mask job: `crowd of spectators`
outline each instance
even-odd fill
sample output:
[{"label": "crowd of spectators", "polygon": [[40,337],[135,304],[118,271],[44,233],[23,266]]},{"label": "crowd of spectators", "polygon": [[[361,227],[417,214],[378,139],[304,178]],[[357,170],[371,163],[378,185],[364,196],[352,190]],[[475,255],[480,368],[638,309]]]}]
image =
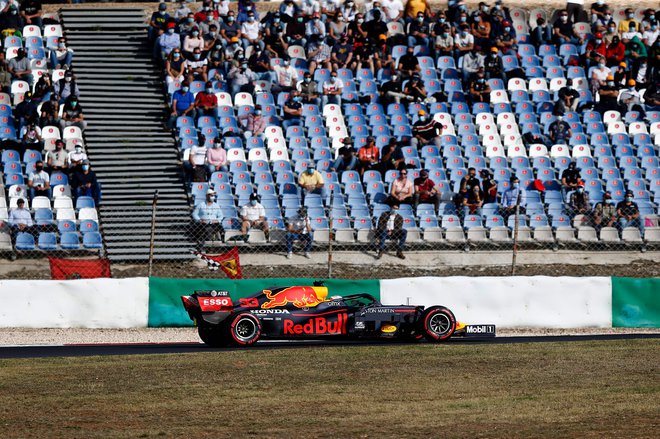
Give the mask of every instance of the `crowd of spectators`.
[{"label": "crowd of spectators", "polygon": [[[350,197],[343,175],[354,171],[365,188],[375,179],[389,185],[384,200],[366,198],[380,248],[387,236],[405,241],[397,216],[382,216],[374,204],[409,205],[418,219],[420,206],[440,219],[448,211],[465,224],[466,217],[500,215],[505,222],[516,209],[527,215],[542,215],[548,224],[561,216],[564,227],[577,215],[596,228],[604,224],[643,228],[643,222],[634,213],[638,194],[655,215],[646,180],[643,194],[630,187],[618,187],[615,194],[597,184],[585,186],[585,180],[569,186],[557,180],[564,169],[577,169],[579,157],[570,150],[579,144],[590,148],[617,146],[612,134],[625,133],[624,147],[649,149],[657,167],[657,148],[646,127],[645,143],[633,145],[626,129],[633,122],[654,124],[660,116],[660,32],[655,9],[613,11],[604,1],[596,1],[586,11],[582,1],[567,1],[567,7],[552,14],[537,9],[530,20],[524,10],[509,8],[499,0],[470,9],[460,0],[450,0],[447,7],[431,7],[426,0],[380,0],[363,2],[326,0],[282,1],[275,12],[260,12],[252,0],[239,0],[235,9],[227,0],[205,0],[196,7],[182,0],[172,15],[164,2],[149,20],[155,56],[162,63],[173,109],[168,124],[181,138],[189,181],[202,182],[233,175],[230,145],[273,149],[267,130],[276,126],[286,143],[299,136],[313,141],[315,126],[339,129],[317,145],[330,148],[331,157],[320,155],[315,145],[300,155],[306,163],[299,166],[296,147],[289,144],[284,156],[295,166],[301,203],[312,194],[328,200],[328,172],[340,177],[345,196]],[[477,115],[488,113],[500,152],[486,141],[490,132],[474,122]],[[530,163],[535,148],[545,151],[545,164]],[[609,129],[608,115],[623,123],[623,132]],[[603,173],[591,156],[579,164]],[[270,221],[246,221],[241,214],[241,229]],[[461,164],[454,167],[448,147],[453,147]],[[503,154],[511,145],[523,150],[524,154]],[[605,208],[613,198],[618,203],[615,215]],[[561,215],[549,210],[552,200],[559,202]],[[207,133],[186,137],[180,129]],[[619,160],[619,149],[602,152]],[[559,201],[544,195],[548,192],[561,192]],[[325,110],[332,104],[340,109],[334,114]],[[593,121],[601,124],[592,130],[587,125]],[[342,118],[337,125],[328,119]],[[505,133],[514,139],[509,145]]]}]

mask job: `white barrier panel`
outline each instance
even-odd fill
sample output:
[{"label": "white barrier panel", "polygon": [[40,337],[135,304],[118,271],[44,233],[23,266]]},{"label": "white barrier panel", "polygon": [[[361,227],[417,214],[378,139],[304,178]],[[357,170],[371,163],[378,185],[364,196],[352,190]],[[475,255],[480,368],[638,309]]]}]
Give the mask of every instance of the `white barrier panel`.
[{"label": "white barrier panel", "polygon": [[453,311],[458,321],[469,323],[495,324],[506,328],[525,327],[566,328],[597,327],[611,327],[612,322],[611,299],[611,277],[551,277],[539,276],[532,277],[430,277],[381,280],[381,300],[383,304],[444,305]]},{"label": "white barrier panel", "polygon": [[61,281],[47,280],[14,280],[0,281],[0,327],[47,328],[130,328],[147,326],[149,290],[147,278],[129,278],[125,279],[86,279]]}]

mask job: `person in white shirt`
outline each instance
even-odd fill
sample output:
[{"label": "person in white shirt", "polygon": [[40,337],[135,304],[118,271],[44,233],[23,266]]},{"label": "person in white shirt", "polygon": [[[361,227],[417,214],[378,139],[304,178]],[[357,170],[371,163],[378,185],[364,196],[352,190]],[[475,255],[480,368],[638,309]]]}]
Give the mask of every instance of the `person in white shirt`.
[{"label": "person in white shirt", "polygon": [[36,196],[45,196],[50,198],[52,193],[50,186],[50,177],[46,171],[44,171],[44,163],[40,160],[35,163],[35,171],[29,174],[28,181],[29,195],[31,201]]},{"label": "person in white shirt", "polygon": [[612,74],[611,69],[606,66],[606,61],[604,57],[600,57],[598,60],[598,66],[592,70],[592,74],[590,83],[592,95],[595,96],[601,86],[604,86],[606,82],[608,76]]},{"label": "person in white shirt", "polygon": [[308,38],[313,35],[317,35],[324,39],[326,32],[326,27],[324,22],[320,19],[320,15],[318,12],[313,14],[312,19],[307,22],[305,26],[306,28],[305,34]]},{"label": "person in white shirt", "polygon": [[306,17],[310,17],[316,13],[320,13],[321,9],[321,5],[319,0],[303,0],[300,6],[302,12]]},{"label": "person in white shirt", "polygon": [[652,24],[649,29],[645,30],[643,34],[642,35],[642,40],[643,42],[647,47],[652,45],[657,39],[660,34],[660,30],[659,30],[657,25],[653,24]]},{"label": "person in white shirt", "polygon": [[247,49],[250,45],[257,46],[262,50],[264,49],[265,45],[262,38],[260,30],[260,24],[253,13],[249,11],[247,21],[243,22],[241,26],[242,43],[244,51],[247,51]]},{"label": "person in white shirt", "polygon": [[247,235],[250,228],[254,228],[263,230],[267,240],[268,239],[269,229],[266,217],[265,209],[259,202],[259,195],[253,193],[251,194],[249,203],[241,208],[240,215],[242,223],[241,228],[241,232],[244,237],[245,241],[247,241]]},{"label": "person in white shirt", "polygon": [[296,85],[298,81],[298,74],[295,68],[290,65],[289,59],[285,58],[282,63],[282,67],[277,65],[273,67],[277,79],[275,84],[273,84],[273,92],[289,91],[293,89]]},{"label": "person in white shirt", "polygon": [[337,72],[332,72],[329,80],[324,81],[322,87],[323,91],[322,100],[322,109],[328,104],[332,104],[341,105],[341,96],[343,89],[343,83],[337,76]]},{"label": "person in white shirt", "polygon": [[188,163],[190,168],[192,181],[199,182],[206,181],[206,169],[207,148],[205,145],[205,140],[204,136],[200,134],[200,138],[199,145],[195,145],[190,148],[189,159]]},{"label": "person in white shirt", "polygon": [[69,165],[72,172],[77,170],[76,168],[80,167],[83,162],[84,161],[88,160],[86,153],[84,152],[81,144],[76,144],[74,151],[70,152],[68,158]]},{"label": "person in white shirt", "polygon": [[401,21],[403,16],[404,6],[402,0],[381,0],[380,2],[385,12],[388,21]]}]

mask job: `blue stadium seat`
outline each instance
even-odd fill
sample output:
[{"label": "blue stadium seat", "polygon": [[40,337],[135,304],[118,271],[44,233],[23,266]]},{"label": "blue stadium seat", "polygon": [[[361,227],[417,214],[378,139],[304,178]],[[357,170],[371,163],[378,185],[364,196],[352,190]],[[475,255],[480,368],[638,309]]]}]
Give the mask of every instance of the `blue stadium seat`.
[{"label": "blue stadium seat", "polygon": [[61,234],[60,239],[60,244],[61,248],[65,249],[74,250],[80,248],[80,244],[79,235],[74,232],[66,232]]},{"label": "blue stadium seat", "polygon": [[87,232],[83,234],[83,247],[87,249],[102,249],[103,247],[101,234],[98,232]]},{"label": "blue stadium seat", "polygon": [[43,250],[57,250],[57,238],[55,233],[49,232],[40,232],[38,239],[38,247]]}]

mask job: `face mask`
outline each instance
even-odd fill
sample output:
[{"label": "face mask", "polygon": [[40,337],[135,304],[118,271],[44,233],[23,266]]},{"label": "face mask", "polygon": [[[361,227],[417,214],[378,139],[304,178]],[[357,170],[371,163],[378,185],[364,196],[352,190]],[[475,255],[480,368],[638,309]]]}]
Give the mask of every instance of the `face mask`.
[{"label": "face mask", "polygon": [[397,75],[393,75],[392,77],[392,81],[397,81],[398,78]]},{"label": "face mask", "polygon": [[425,117],[427,116],[419,116],[419,120],[422,122],[425,122],[427,118]]},{"label": "face mask", "polygon": [[303,99],[300,96],[296,96],[293,98],[294,102],[299,102]]},{"label": "face mask", "polygon": [[614,201],[609,198],[607,198],[604,200],[606,204],[614,204]]},{"label": "face mask", "polygon": [[519,183],[515,182],[517,183],[513,183],[512,186],[514,189],[518,189],[519,187]]},{"label": "face mask", "polygon": [[633,197],[626,197],[626,201],[628,202],[632,202],[633,201]]},{"label": "face mask", "polygon": [[444,22],[445,24],[446,19],[444,18],[440,18],[439,21],[439,23],[443,24]]},{"label": "face mask", "polygon": [[207,12],[211,10],[212,9],[208,6],[206,6],[205,8],[204,6],[204,11],[208,11]]},{"label": "face mask", "polygon": [[635,32],[636,30],[637,29],[633,26],[629,26],[629,32]]},{"label": "face mask", "polygon": [[481,21],[481,17],[478,16],[474,18],[475,23],[479,23]]},{"label": "face mask", "polygon": [[557,116],[557,120],[561,122],[563,120],[563,116]]},{"label": "face mask", "polygon": [[183,88],[181,89],[184,93],[189,91],[189,87],[187,86],[183,86],[185,87],[181,87]]},{"label": "face mask", "polygon": [[609,87],[613,87],[614,86],[614,82],[612,81],[608,81],[607,84]]},{"label": "face mask", "polygon": [[595,41],[596,45],[598,45],[602,44],[602,40],[600,39],[596,39]]},{"label": "face mask", "polygon": [[357,20],[358,24],[362,24],[364,23],[364,19],[360,18],[358,19]]},{"label": "face mask", "polygon": [[215,46],[216,51],[217,50],[220,50],[221,49],[221,45],[219,44]]},{"label": "face mask", "polygon": [[445,33],[442,33],[442,38],[446,38],[444,39],[448,38],[449,34],[447,32],[443,32]]},{"label": "face mask", "polygon": [[462,37],[466,37],[468,33],[467,31],[461,31],[461,35]]},{"label": "face mask", "polygon": [[10,10],[11,15],[15,15],[17,14],[17,10],[13,9]]},{"label": "face mask", "polygon": [[460,22],[466,22],[467,18],[468,17],[462,16],[460,18]]},{"label": "face mask", "polygon": [[284,67],[288,67],[289,65],[289,61],[284,61],[283,64]]},{"label": "face mask", "polygon": [[71,77],[66,77],[64,78],[66,83],[71,82],[72,77],[71,79]]},{"label": "face mask", "polygon": [[649,18],[649,20],[654,20],[655,19],[655,15],[650,15]]},{"label": "face mask", "polygon": [[260,110],[256,110],[254,113],[255,116],[260,116],[262,113],[262,111]]},{"label": "face mask", "polygon": [[310,175],[314,174],[314,169],[309,169],[308,168],[307,173]]},{"label": "face mask", "polygon": [[209,33],[210,37],[215,38],[215,37],[217,33],[213,31],[212,31],[210,32]]},{"label": "face mask", "polygon": [[89,165],[83,165],[82,167],[83,171],[88,171],[89,169]]},{"label": "face mask", "polygon": [[213,91],[213,89],[211,88],[207,88],[205,89],[206,93],[211,94]]},{"label": "face mask", "polygon": [[479,78],[478,81],[480,83],[484,83],[485,81],[485,79],[483,78]]},{"label": "face mask", "polygon": [[220,143],[214,143],[213,146],[214,149],[219,149],[221,147]]},{"label": "face mask", "polygon": [[488,6],[485,6],[485,5],[481,7],[481,9],[483,12],[487,12],[488,10]]},{"label": "face mask", "polygon": [[331,82],[334,83],[336,82],[337,78],[334,76],[331,77]]},{"label": "face mask", "polygon": [[607,65],[604,63],[599,63],[599,66],[601,69],[605,67]]},{"label": "face mask", "polygon": [[605,16],[605,20],[608,21],[613,17],[609,14],[606,14]]},{"label": "face mask", "polygon": [[580,194],[584,192],[584,189],[582,188],[578,188],[577,190],[577,194],[578,193]]},{"label": "face mask", "polygon": [[80,147],[75,147],[75,152],[79,154],[82,152],[82,148]]},{"label": "face mask", "polygon": [[76,107],[78,103],[76,102],[78,101],[71,101],[71,105],[72,107]]},{"label": "face mask", "polygon": [[254,16],[248,16],[248,21],[250,22],[254,22],[255,19]]},{"label": "face mask", "polygon": [[612,27],[608,29],[610,33],[614,33],[616,30],[616,28]]},{"label": "face mask", "polygon": [[228,16],[227,19],[229,22],[233,22],[234,20],[234,16]]},{"label": "face mask", "polygon": [[187,17],[187,21],[188,23],[192,23],[194,22],[194,18],[190,17],[188,19]]},{"label": "face mask", "polygon": [[193,55],[193,56],[195,60],[199,60],[201,58],[201,54],[197,53]]},{"label": "face mask", "polygon": [[420,22],[420,23],[424,21],[424,17],[422,16],[418,16],[420,17],[417,17],[418,22]]},{"label": "face mask", "polygon": [[298,17],[297,20],[300,24],[301,23],[303,22],[303,17]]},{"label": "face mask", "polygon": [[353,2],[349,2],[346,4],[348,8],[351,8],[353,6]]},{"label": "face mask", "polygon": [[197,37],[199,34],[199,32],[197,31],[193,31],[192,34],[193,37]]},{"label": "face mask", "polygon": [[567,22],[568,18],[567,16],[561,16],[560,18],[562,22]]},{"label": "face mask", "polygon": [[311,82],[311,78],[310,77],[306,77],[305,79],[304,77],[304,81],[305,83],[309,83]]},{"label": "face mask", "polygon": [[603,5],[604,4],[604,0],[597,0],[597,4],[599,5]]},{"label": "face mask", "polygon": [[655,31],[657,29],[657,25],[653,24],[655,25],[651,25],[651,27],[650,27],[652,31]]},{"label": "face mask", "polygon": [[257,205],[257,201],[255,200],[251,200],[250,203],[250,205],[254,207],[255,206]]},{"label": "face mask", "polygon": [[510,27],[506,27],[504,28],[505,32],[510,32],[511,28]]},{"label": "face mask", "polygon": [[175,29],[173,28],[171,28],[167,30],[168,34],[174,34]]},{"label": "face mask", "polygon": [[65,43],[58,43],[58,47],[61,49],[64,49],[65,47]]},{"label": "face mask", "polygon": [[627,18],[630,19],[632,19],[634,16],[634,14],[630,13],[631,14],[627,14]]},{"label": "face mask", "polygon": [[274,18],[274,23],[279,23],[280,22],[280,18]]}]

